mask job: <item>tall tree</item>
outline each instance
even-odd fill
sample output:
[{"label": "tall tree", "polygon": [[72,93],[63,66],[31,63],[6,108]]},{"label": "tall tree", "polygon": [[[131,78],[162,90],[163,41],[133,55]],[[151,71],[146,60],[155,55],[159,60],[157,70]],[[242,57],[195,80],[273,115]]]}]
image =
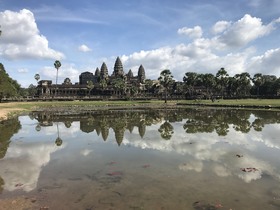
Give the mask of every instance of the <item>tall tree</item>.
[{"label": "tall tree", "polygon": [[213,94],[212,91],[214,87],[216,82],[215,80],[215,76],[213,74],[209,73],[205,74],[203,74],[202,77],[203,84],[206,88],[207,95],[208,97]]},{"label": "tall tree", "polygon": [[63,142],[64,141],[60,138],[59,129],[58,122],[56,123],[57,129],[57,137],[55,141],[55,143],[57,146],[61,146]]},{"label": "tall tree", "polygon": [[244,96],[248,95],[249,91],[251,87],[250,82],[251,84],[251,81],[250,74],[246,72],[244,72],[240,74],[237,74],[233,77],[235,77],[237,81],[237,92],[239,96]]},{"label": "tall tree", "polygon": [[87,82],[88,94],[90,97],[91,93],[91,92],[94,87],[93,81],[90,80],[88,81]]},{"label": "tall tree", "polygon": [[102,78],[99,83],[99,87],[100,87],[102,91],[102,96],[104,93],[104,91],[107,87],[107,80],[103,78]]},{"label": "tall tree", "polygon": [[58,75],[58,71],[61,66],[61,62],[58,60],[57,59],[54,63],[54,65],[57,71],[56,78],[56,88],[55,95],[57,95],[57,83]]},{"label": "tall tree", "polygon": [[145,93],[149,93],[148,94],[151,92],[153,85],[153,81],[150,79],[145,79],[144,83],[145,87]]},{"label": "tall tree", "polygon": [[126,79],[124,78],[119,77],[114,79],[113,78],[112,84],[115,89],[119,91],[119,94],[120,92],[122,96],[125,92],[126,94],[126,87],[127,89],[126,84]]},{"label": "tall tree", "polygon": [[170,140],[172,136],[173,132],[174,134],[174,129],[172,125],[167,121],[165,121],[161,126],[160,124],[160,128],[157,130],[159,131],[162,138],[166,140]]},{"label": "tall tree", "polygon": [[29,96],[35,97],[34,96],[36,93],[36,86],[32,84],[30,84],[27,90]]},{"label": "tall tree", "polygon": [[190,96],[193,96],[194,92],[194,87],[196,86],[198,79],[198,74],[195,72],[187,72],[183,78],[184,84],[185,82],[185,85],[188,90]]},{"label": "tall tree", "polygon": [[12,79],[8,74],[5,69],[3,64],[1,62],[0,65],[0,103],[3,97],[13,97],[18,96],[19,90],[20,90],[20,86],[17,82],[17,81]]},{"label": "tall tree", "polygon": [[158,79],[160,83],[161,86],[164,87],[165,93],[165,103],[167,103],[167,94],[169,86],[173,83],[173,77],[170,70],[166,69],[164,70],[160,73],[160,77]]},{"label": "tall tree", "polygon": [[237,78],[235,77],[228,77],[227,86],[227,95],[232,96],[230,97],[235,96],[237,95],[239,90]]},{"label": "tall tree", "polygon": [[260,91],[260,87],[263,85],[264,81],[263,77],[261,73],[256,73],[253,77],[253,78],[252,80],[254,84],[257,89],[257,94],[259,97]]},{"label": "tall tree", "polygon": [[217,84],[218,89],[220,89],[222,97],[224,97],[224,90],[226,87],[226,85],[228,81],[228,76],[229,76],[227,72],[224,68],[221,68],[216,74]]}]

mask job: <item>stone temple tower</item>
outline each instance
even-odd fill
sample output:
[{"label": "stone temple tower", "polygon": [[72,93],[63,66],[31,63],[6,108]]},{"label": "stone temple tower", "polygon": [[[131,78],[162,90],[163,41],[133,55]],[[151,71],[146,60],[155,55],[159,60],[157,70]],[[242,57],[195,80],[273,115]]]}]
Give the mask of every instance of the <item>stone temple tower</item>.
[{"label": "stone temple tower", "polygon": [[124,75],[123,66],[121,61],[119,57],[118,56],[115,62],[114,69],[112,76],[119,77],[117,76],[122,76]]},{"label": "stone temple tower", "polygon": [[103,62],[101,68],[100,75],[101,79],[106,79],[107,80],[109,76],[108,73],[108,69],[106,64],[104,63],[106,62]]},{"label": "stone temple tower", "polygon": [[146,78],[145,75],[145,71],[143,66],[141,64],[138,70],[138,82],[143,83]]}]

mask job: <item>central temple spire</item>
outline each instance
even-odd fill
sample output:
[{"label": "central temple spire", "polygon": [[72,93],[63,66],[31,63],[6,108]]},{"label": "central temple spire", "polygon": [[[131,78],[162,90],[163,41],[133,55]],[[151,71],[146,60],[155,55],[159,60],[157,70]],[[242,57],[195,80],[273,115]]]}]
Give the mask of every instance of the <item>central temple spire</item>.
[{"label": "central temple spire", "polygon": [[124,75],[123,66],[121,61],[119,57],[118,56],[115,62],[113,74],[113,76],[122,76]]}]

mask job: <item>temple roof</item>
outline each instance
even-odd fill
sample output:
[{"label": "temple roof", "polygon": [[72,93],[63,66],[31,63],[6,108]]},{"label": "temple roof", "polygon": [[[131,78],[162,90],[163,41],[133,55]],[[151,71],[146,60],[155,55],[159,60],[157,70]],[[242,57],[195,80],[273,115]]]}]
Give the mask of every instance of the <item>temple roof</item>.
[{"label": "temple roof", "polygon": [[142,82],[146,79],[145,74],[145,70],[143,66],[141,65],[143,64],[141,64],[138,70],[138,78],[140,82]]},{"label": "temple roof", "polygon": [[115,76],[119,76],[124,74],[123,67],[122,63],[119,57],[118,56],[115,62],[113,75]]},{"label": "temple roof", "polygon": [[132,78],[133,77],[133,73],[131,69],[130,69],[127,75],[128,77]]},{"label": "temple roof", "polygon": [[101,67],[101,71],[100,74],[102,78],[108,77],[108,69],[106,64],[104,63],[106,62],[103,62]]},{"label": "temple roof", "polygon": [[95,76],[100,76],[100,71],[98,67],[97,67],[95,72]]}]

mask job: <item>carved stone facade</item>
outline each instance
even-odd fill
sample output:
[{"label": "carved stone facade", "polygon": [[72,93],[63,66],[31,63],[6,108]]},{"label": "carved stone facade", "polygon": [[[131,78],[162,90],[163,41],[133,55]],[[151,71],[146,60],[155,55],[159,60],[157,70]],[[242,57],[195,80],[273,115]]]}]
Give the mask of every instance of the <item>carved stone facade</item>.
[{"label": "carved stone facade", "polygon": [[[79,75],[79,82],[74,84],[73,85],[69,78],[66,78],[62,84],[53,85],[51,80],[43,80],[39,81],[37,88],[37,95],[40,97],[70,97],[99,96],[103,95],[107,96],[124,95],[129,95],[132,93],[129,91],[133,86],[138,88],[144,85],[145,79],[145,71],[144,66],[140,65],[137,76],[134,76],[130,69],[126,75],[124,71],[123,65],[119,57],[117,57],[112,74],[109,76],[107,65],[103,62],[100,69],[96,68],[95,72],[84,72]],[[92,80],[93,88],[89,88],[88,82]],[[123,84],[116,84],[121,83]]]}]

